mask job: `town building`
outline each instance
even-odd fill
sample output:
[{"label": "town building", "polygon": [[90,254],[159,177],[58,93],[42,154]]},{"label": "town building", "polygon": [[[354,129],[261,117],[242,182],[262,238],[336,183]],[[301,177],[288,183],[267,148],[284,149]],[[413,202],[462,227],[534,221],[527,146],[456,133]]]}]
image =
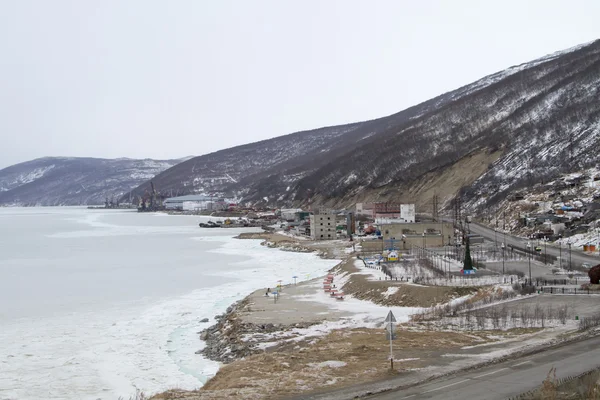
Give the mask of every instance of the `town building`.
[{"label": "town building", "polygon": [[356,203],[355,208],[355,214],[358,216],[364,216],[370,218],[374,218],[374,212],[375,204],[373,203]]},{"label": "town building", "polygon": [[414,223],[416,220],[415,205],[413,204],[378,203],[375,203],[374,214],[375,222],[379,224],[394,223]]},{"label": "town building", "polygon": [[336,239],[336,215],[330,211],[321,209],[310,215],[310,235],[313,240],[331,240]]}]

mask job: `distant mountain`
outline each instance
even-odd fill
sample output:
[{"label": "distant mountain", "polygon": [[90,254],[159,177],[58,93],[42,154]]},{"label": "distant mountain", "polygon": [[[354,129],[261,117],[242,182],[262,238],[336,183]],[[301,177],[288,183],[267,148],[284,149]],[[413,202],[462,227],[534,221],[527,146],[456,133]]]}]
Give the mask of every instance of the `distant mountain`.
[{"label": "distant mountain", "polygon": [[179,163],[182,160],[138,160],[122,158],[115,159],[82,158],[62,157],[46,157],[14,165],[0,170],[0,205],[42,206],[104,204],[106,197],[118,199],[133,188],[157,174]]},{"label": "distant mountain", "polygon": [[[417,202],[421,210],[430,207],[434,193],[442,204],[447,204],[459,192],[466,204],[476,209],[497,201],[509,191],[551,178],[565,171],[581,169],[597,163],[600,145],[600,40],[507,69],[393,115],[375,120],[296,133],[196,157],[159,173],[153,180],[159,190],[180,193],[220,193],[241,198],[243,202],[275,205],[316,203],[343,206],[362,200],[380,199]],[[140,195],[149,188],[147,181],[134,191]]]}]

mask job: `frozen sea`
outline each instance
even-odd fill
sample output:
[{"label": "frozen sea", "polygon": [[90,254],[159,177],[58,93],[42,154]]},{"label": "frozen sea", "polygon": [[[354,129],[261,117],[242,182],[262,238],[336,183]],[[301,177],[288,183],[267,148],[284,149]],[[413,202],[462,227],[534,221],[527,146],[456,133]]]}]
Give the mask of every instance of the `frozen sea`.
[{"label": "frozen sea", "polygon": [[[150,394],[172,388],[193,389],[199,387],[218,370],[218,364],[195,354],[202,346],[197,333],[214,322],[214,316],[223,312],[230,304],[257,289],[276,285],[277,281],[291,282],[294,275],[303,280],[319,276],[334,265],[335,261],[323,260],[312,254],[285,252],[259,246],[261,241],[232,239],[243,229],[200,229],[197,224],[208,217],[174,216],[125,210],[90,210],[83,208],[0,208],[0,399],[107,399],[128,398],[138,389]],[[210,323],[199,323],[205,317],[210,319]]]}]

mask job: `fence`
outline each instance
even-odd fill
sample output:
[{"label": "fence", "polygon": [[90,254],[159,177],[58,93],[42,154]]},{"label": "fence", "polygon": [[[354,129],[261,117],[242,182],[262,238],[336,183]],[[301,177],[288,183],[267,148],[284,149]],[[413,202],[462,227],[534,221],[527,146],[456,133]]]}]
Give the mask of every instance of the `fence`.
[{"label": "fence", "polygon": [[533,250],[518,246],[510,245],[508,247],[511,251],[515,251],[515,252],[524,254],[533,259],[546,264],[553,264],[558,261],[558,257],[549,254],[543,253],[545,252],[538,253]]},{"label": "fence", "polygon": [[582,278],[582,279],[575,278],[573,279],[544,279],[538,278],[533,280],[535,286],[544,286],[555,285],[553,286],[562,285],[578,285],[581,283],[588,283],[589,279]]},{"label": "fence", "polygon": [[[600,371],[600,367],[596,368],[578,375],[557,379],[553,383],[555,390],[560,386],[568,383],[585,377],[593,374]],[[543,394],[541,388],[525,392],[517,396],[511,397],[507,400],[532,400],[543,399]]]},{"label": "fence", "polygon": [[551,287],[542,287],[538,289],[541,293],[550,294],[564,294],[583,295],[596,294],[600,294],[599,292],[592,291],[591,294],[589,289],[573,288],[569,288],[561,287],[563,288]]}]

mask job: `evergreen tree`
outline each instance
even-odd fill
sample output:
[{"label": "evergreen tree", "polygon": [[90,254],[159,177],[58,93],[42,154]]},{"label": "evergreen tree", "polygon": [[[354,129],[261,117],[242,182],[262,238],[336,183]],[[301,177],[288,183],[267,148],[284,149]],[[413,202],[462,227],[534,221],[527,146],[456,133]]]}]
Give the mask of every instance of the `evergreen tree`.
[{"label": "evergreen tree", "polygon": [[470,253],[470,249],[469,240],[467,240],[466,243],[465,257],[463,265],[463,270],[472,270],[473,268],[473,262]]}]

